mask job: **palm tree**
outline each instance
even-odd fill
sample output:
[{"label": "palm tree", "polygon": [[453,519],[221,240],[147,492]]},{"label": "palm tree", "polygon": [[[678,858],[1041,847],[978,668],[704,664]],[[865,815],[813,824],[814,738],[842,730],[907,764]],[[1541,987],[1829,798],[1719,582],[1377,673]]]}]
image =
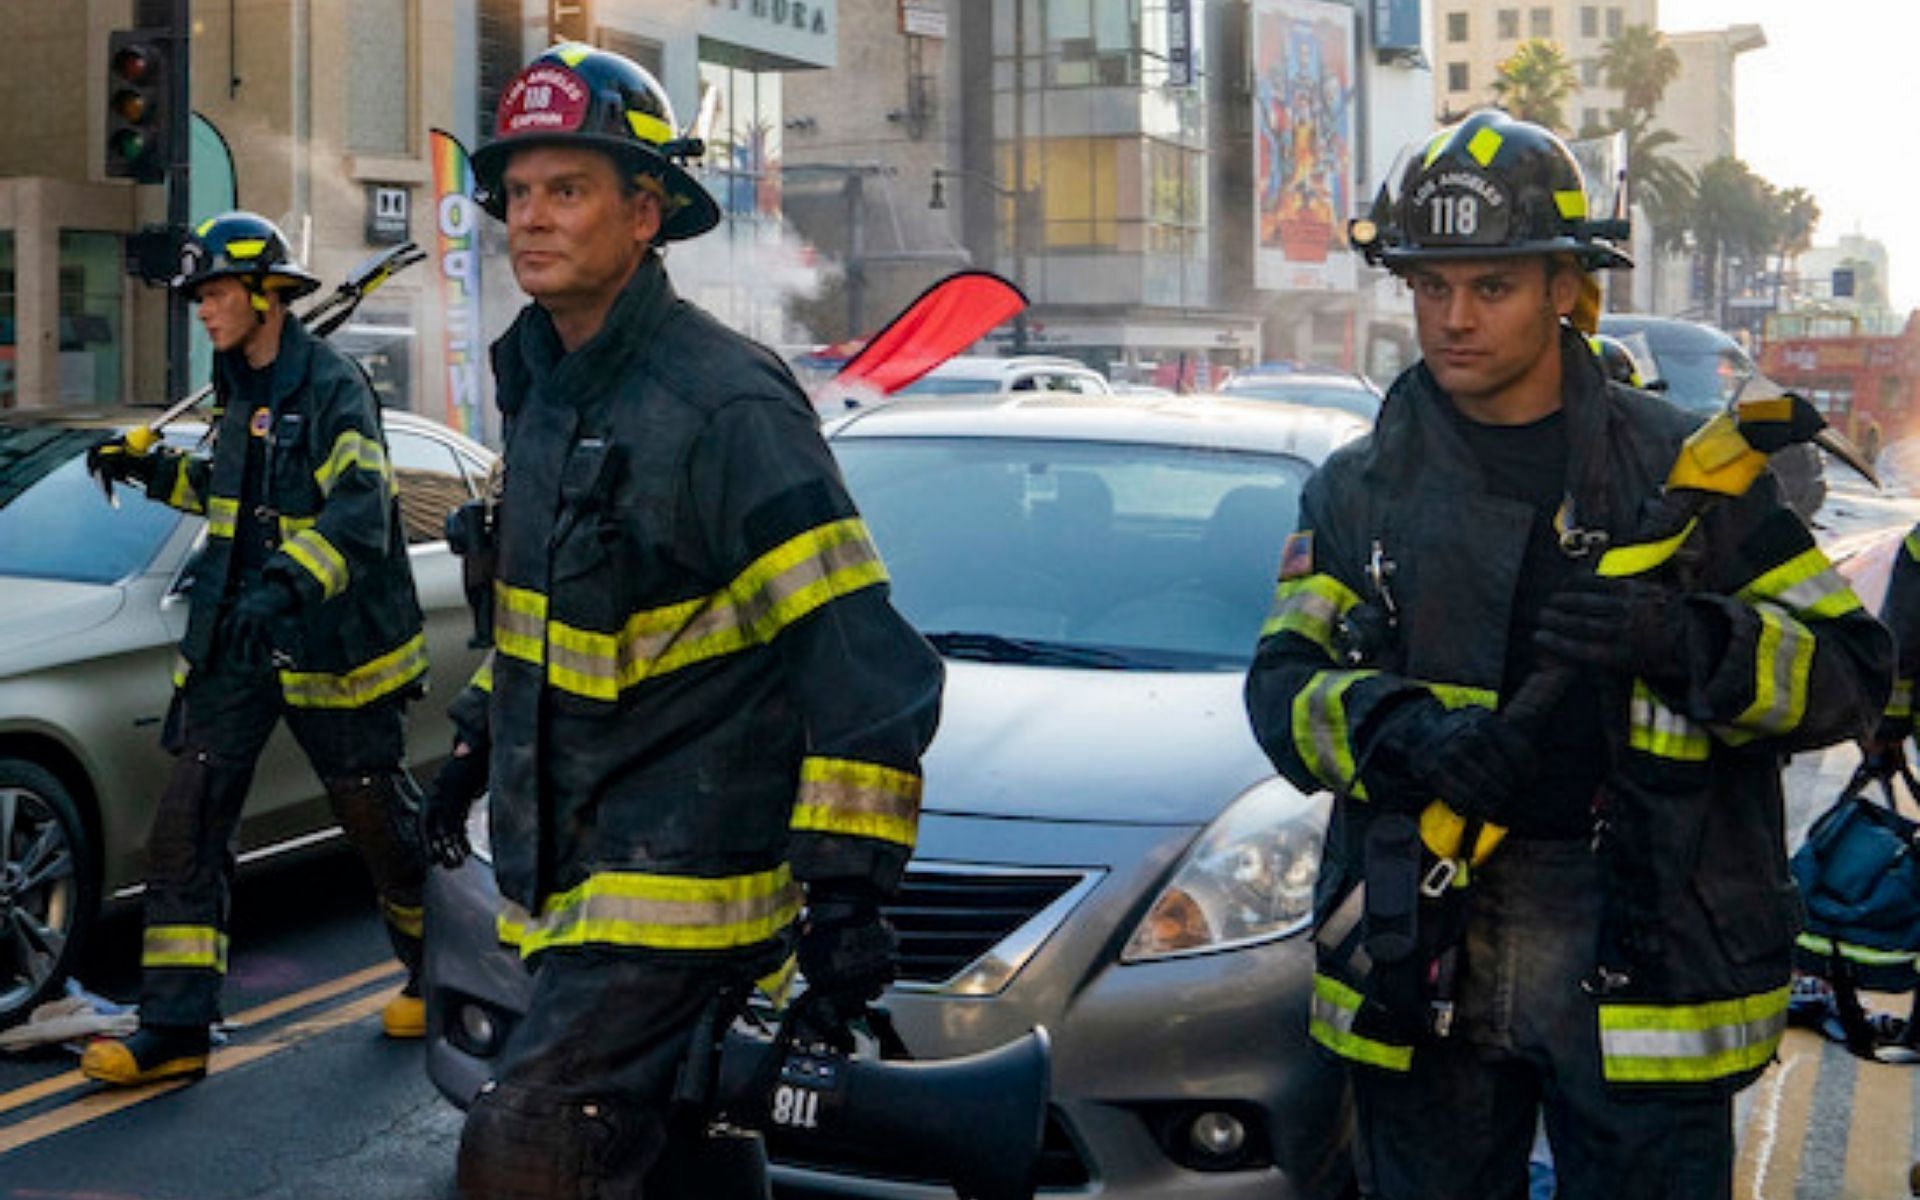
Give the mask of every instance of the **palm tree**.
[{"label": "palm tree", "polygon": [[1738,257],[1749,262],[1770,252],[1779,242],[1782,217],[1775,189],[1736,158],[1724,156],[1705,164],[1699,173],[1693,201],[1689,208],[1689,231],[1705,266],[1706,306],[1723,325],[1725,315],[1718,310],[1723,291],[1721,278],[1727,258]]},{"label": "palm tree", "polygon": [[1813,233],[1822,215],[1817,199],[1802,187],[1791,187],[1778,192],[1776,198],[1779,209],[1779,242],[1776,249],[1780,259],[1781,271],[1776,274],[1776,309],[1781,277],[1790,263],[1797,274],[1797,261],[1799,256],[1811,247]]},{"label": "palm tree", "polygon": [[1564,102],[1580,88],[1575,68],[1558,44],[1548,39],[1531,39],[1519,44],[1511,56],[1499,64],[1493,89],[1501,107],[1514,116],[1562,132],[1567,129],[1563,108]]},{"label": "palm tree", "polygon": [[1662,33],[1646,25],[1632,25],[1605,44],[1598,60],[1606,86],[1623,93],[1623,112],[1618,118],[1624,123],[1637,114],[1648,115],[1658,106],[1668,87],[1680,73],[1682,61]]}]

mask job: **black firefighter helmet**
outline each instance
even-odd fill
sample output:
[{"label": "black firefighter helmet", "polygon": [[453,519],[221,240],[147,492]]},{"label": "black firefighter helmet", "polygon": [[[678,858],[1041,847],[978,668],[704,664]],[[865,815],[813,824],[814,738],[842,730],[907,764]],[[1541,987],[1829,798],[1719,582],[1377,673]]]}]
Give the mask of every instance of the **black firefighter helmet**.
[{"label": "black firefighter helmet", "polygon": [[169,285],[194,300],[200,287],[212,278],[238,277],[258,299],[273,291],[289,301],[309,294],[320,286],[320,280],[294,259],[287,239],[273,222],[255,213],[235,210],[208,219],[193,229],[182,245],[178,271]]},{"label": "black firefighter helmet", "polygon": [[533,60],[508,85],[500,97],[492,139],[475,151],[472,161],[479,187],[477,199],[485,211],[504,220],[506,204],[501,178],[514,151],[545,143],[598,149],[612,156],[626,171],[656,179],[664,192],[664,216],[658,241],[692,239],[716,226],[721,212],[712,196],[675,160],[703,152],[697,140],[681,139],[666,91],[651,74],[622,55],[578,43],[553,45]]},{"label": "black firefighter helmet", "polygon": [[1582,169],[1565,143],[1550,131],[1497,110],[1482,110],[1440,131],[1404,156],[1405,165],[1382,187],[1369,216],[1349,223],[1349,240],[1371,263],[1392,269],[1422,261],[1567,254],[1585,269],[1632,266],[1630,258],[1609,243],[1626,238],[1624,220],[1590,220]]}]

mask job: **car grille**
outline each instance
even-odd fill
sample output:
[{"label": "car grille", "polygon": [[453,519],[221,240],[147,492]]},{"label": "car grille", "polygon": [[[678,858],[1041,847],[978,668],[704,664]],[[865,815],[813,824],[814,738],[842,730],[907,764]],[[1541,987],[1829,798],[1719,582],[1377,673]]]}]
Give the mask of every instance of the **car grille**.
[{"label": "car grille", "polygon": [[900,940],[899,978],[906,984],[939,985],[952,979],[1089,876],[1087,872],[1074,870],[1010,870],[935,863],[911,863],[899,894],[884,909]]}]

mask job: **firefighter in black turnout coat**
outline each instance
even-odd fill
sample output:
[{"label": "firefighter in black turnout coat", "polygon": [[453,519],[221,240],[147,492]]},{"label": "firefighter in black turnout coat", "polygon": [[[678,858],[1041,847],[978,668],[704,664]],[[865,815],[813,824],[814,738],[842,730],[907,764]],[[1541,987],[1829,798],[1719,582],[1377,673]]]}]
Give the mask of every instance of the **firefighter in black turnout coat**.
[{"label": "firefighter in black turnout coat", "polygon": [[715,202],[673,159],[674,120],[660,84],[621,55],[564,44],[537,57],[503,92],[493,139],[474,157],[489,212],[505,220],[516,279],[533,300],[492,351],[506,438],[503,491],[493,521],[493,654],[454,709],[460,744],[430,792],[425,824],[436,858],[459,861],[467,806],[489,784],[493,865],[506,906],[498,928],[534,971],[531,1006],[468,1114],[459,1155],[459,1184],[467,1198],[638,1195],[655,1163],[686,1143],[669,1138],[669,1099],[696,1020],[717,994],[784,971],[794,946],[811,990],[858,1007],[891,979],[895,945],[878,903],[895,889],[916,839],[921,753],[933,734],[943,678],[938,658],[891,606],[884,568],[819,434],[812,408],[777,358],[673,294],[658,245],[703,234],[719,220]]},{"label": "firefighter in black turnout coat", "polygon": [[[1544,128],[1483,111],[1422,144],[1354,239],[1411,286],[1423,359],[1393,384],[1371,436],[1336,453],[1309,483],[1246,690],[1253,726],[1278,769],[1301,788],[1331,790],[1337,799],[1318,891],[1312,1037],[1351,1064],[1359,1122],[1356,1150],[1363,1194],[1397,1200],[1524,1196],[1536,1120],[1544,1113],[1562,1198],[1731,1196],[1731,1097],[1768,1065],[1784,1031],[1797,902],[1785,861],[1780,764],[1784,753],[1860,735],[1888,689],[1888,639],[1764,478],[1670,545],[1640,545],[1634,536],[1694,423],[1667,403],[1607,379],[1572,324],[1596,313],[1593,268],[1629,265],[1587,218],[1583,179],[1567,148]],[[1572,672],[1569,683],[1525,717],[1508,706],[1541,671]]]},{"label": "firefighter in black turnout coat", "polygon": [[[318,284],[294,259],[279,228],[253,213],[231,212],[202,223],[188,240],[174,285],[194,303],[216,349],[212,455],[191,455],[164,447],[143,455],[118,438],[94,448],[91,465],[106,477],[143,483],[149,498],[207,518],[207,544],[190,569],[190,614],[163,739],[178,759],[149,833],[139,1030],[124,1040],[96,1042],[81,1065],[89,1078],[124,1085],[204,1072],[226,962],[233,838],[259,755],[283,716],[323,784],[336,817],[373,876],[393,947],[411,974],[419,965],[425,858],[417,827],[418,792],[404,769],[404,703],[419,692],[427,666],[422,625],[375,397],[358,367],[291,318],[286,305]],[[412,977],[382,1014],[389,1036],[421,1037],[425,1008]]]}]

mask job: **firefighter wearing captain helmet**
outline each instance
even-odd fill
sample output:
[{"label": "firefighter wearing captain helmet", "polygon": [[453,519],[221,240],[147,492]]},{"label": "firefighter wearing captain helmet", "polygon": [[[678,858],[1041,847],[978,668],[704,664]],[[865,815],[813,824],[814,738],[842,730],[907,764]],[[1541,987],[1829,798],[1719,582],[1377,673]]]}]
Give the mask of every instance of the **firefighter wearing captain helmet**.
[{"label": "firefighter wearing captain helmet", "polygon": [[[1394,1200],[1526,1195],[1528,1151],[1543,1112],[1563,1198],[1731,1196],[1731,1097],[1770,1062],[1784,1027],[1796,898],[1785,867],[1779,757],[1856,735],[1871,721],[1887,686],[1887,637],[1775,495],[1770,479],[1708,513],[1674,570],[1626,576],[1588,563],[1630,539],[1694,423],[1672,406],[1610,380],[1581,337],[1598,313],[1592,269],[1630,265],[1604,240],[1625,230],[1589,219],[1578,165],[1552,133],[1497,112],[1478,112],[1414,149],[1395,185],[1351,231],[1362,251],[1411,287],[1423,359],[1394,382],[1371,436],[1335,454],[1308,484],[1246,690],[1252,725],[1277,768],[1296,784],[1336,795],[1318,894],[1312,1037],[1352,1065],[1363,1193]],[[1506,836],[1484,860],[1436,872],[1426,846],[1451,817]],[[1520,723],[1502,709],[1536,671],[1575,672],[1543,722]]]},{"label": "firefighter wearing captain helmet", "polygon": [[467,806],[487,788],[494,867],[506,906],[499,927],[534,972],[531,1005],[466,1119],[459,1156],[459,1184],[468,1200],[640,1194],[662,1156],[691,1146],[669,1132],[669,1101],[696,1022],[715,996],[785,968],[794,938],[811,991],[856,1009],[892,978],[894,943],[878,905],[896,886],[915,842],[922,751],[933,733],[943,678],[938,658],[891,606],[884,567],[819,434],[810,405],[776,357],[675,296],[657,246],[706,233],[719,219],[714,200],[678,163],[673,114],[657,81],[623,56],[568,43],[541,54],[503,91],[493,138],[474,155],[486,209],[505,221],[515,280],[534,300],[492,350],[506,443],[503,491],[494,516],[494,653],[453,711],[460,739],[424,810],[429,843],[443,863],[461,860]]},{"label": "firefighter wearing captain helmet", "polygon": [[426,1021],[418,984],[425,856],[417,832],[417,790],[404,769],[403,705],[422,685],[426,669],[422,624],[375,398],[360,368],[288,316],[287,302],[318,287],[272,223],[250,212],[231,212],[202,223],[187,240],[174,287],[192,300],[216,350],[212,454],[201,457],[165,447],[144,452],[121,437],[94,448],[91,464],[106,478],[143,484],[149,498],[207,518],[207,545],[191,566],[190,617],[180,650],[184,665],[162,739],[178,760],[160,799],[149,838],[140,1028],[126,1039],[89,1046],[81,1067],[89,1077],[121,1086],[204,1073],[225,969],[233,839],[258,758],[276,724],[284,718],[325,787],[336,817],[373,876],[392,944],[411,978],[382,1014],[389,1036],[421,1037]]}]

